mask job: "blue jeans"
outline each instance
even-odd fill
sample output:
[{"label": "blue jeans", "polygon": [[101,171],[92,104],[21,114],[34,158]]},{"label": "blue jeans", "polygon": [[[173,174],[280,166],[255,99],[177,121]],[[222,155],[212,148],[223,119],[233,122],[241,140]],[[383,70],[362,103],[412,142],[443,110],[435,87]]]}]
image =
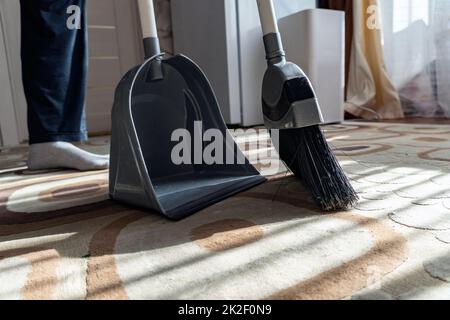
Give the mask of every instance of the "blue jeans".
[{"label": "blue jeans", "polygon": [[[85,11],[85,0],[21,0],[22,48],[21,49],[23,84],[28,107],[28,123],[30,144],[60,141],[72,142],[86,140],[87,136],[85,116],[85,102],[88,65],[87,22]],[[73,16],[74,12],[68,12],[68,8],[73,5],[78,6],[81,10],[80,28],[73,28],[73,24],[68,24],[68,19]]]}]

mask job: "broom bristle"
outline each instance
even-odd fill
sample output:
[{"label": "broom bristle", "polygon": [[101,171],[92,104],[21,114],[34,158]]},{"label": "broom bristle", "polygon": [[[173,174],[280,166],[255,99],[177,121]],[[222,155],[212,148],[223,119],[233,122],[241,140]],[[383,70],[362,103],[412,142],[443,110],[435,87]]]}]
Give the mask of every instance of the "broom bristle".
[{"label": "broom bristle", "polygon": [[319,126],[313,126],[304,128],[280,130],[280,157],[311,193],[315,202],[319,205],[322,210],[331,211],[345,210],[353,206],[359,199],[357,194],[353,188],[325,138],[324,134]]}]

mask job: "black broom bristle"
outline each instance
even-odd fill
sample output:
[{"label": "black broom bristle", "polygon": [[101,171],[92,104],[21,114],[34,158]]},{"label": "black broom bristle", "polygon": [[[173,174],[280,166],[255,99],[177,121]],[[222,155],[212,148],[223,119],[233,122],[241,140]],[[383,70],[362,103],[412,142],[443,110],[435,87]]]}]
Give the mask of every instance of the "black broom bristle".
[{"label": "black broom bristle", "polygon": [[321,209],[327,211],[332,211],[345,210],[353,206],[359,199],[357,194],[353,188],[325,138],[324,134],[319,126],[312,126],[304,128],[280,130],[280,157],[297,177],[302,181],[304,185],[311,193],[314,200]]}]

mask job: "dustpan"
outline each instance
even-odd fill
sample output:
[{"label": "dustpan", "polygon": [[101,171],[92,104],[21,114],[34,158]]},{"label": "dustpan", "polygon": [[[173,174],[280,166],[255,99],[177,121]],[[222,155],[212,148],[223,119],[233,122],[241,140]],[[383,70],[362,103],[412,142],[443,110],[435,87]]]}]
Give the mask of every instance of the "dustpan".
[{"label": "dustpan", "polygon": [[[120,82],[116,90],[112,116],[111,164],[110,173],[110,195],[112,199],[130,205],[156,211],[172,219],[178,220],[238,193],[253,187],[265,181],[258,171],[250,164],[234,141],[225,124],[215,95],[207,78],[195,63],[183,55],[179,55],[166,59],[160,52],[157,35],[153,4],[152,0],[139,0],[146,58],[145,62],[129,71]],[[207,159],[205,155],[210,155],[214,161]],[[209,154],[213,143],[216,148]],[[187,145],[191,148],[179,148]]]}]

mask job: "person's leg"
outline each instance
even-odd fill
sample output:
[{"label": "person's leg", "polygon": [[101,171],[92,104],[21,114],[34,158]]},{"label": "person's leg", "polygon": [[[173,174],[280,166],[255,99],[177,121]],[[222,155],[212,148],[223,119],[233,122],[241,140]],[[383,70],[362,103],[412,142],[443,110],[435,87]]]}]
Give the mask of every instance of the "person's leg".
[{"label": "person's leg", "polygon": [[[22,55],[23,83],[28,106],[28,121],[30,145],[29,168],[33,170],[65,167],[83,170],[108,168],[108,158],[87,153],[69,143],[87,140],[85,120],[85,100],[88,62],[87,41],[87,24],[85,10],[85,0],[21,0],[22,48]],[[71,6],[77,6],[81,11],[79,28],[69,28],[67,21],[75,12],[67,10]]]}]

